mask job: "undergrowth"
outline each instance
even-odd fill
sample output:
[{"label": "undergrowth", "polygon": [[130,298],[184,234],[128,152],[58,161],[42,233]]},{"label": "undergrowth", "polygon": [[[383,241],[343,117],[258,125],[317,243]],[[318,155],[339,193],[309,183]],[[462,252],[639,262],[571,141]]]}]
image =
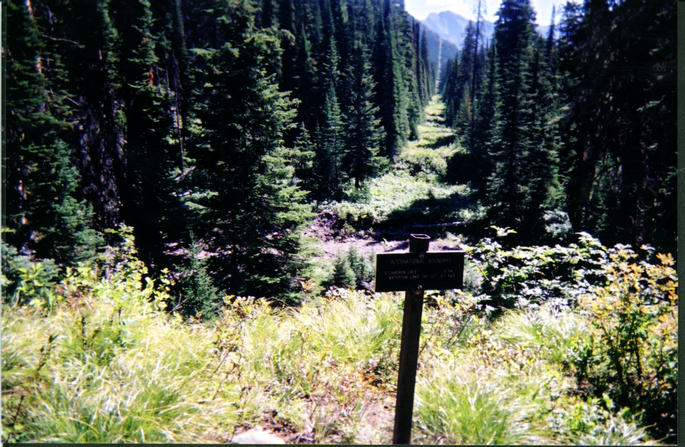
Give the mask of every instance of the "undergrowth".
[{"label": "undergrowth", "polygon": [[[25,265],[15,276],[14,295],[6,297],[2,315],[2,437],[4,442],[227,442],[244,427],[264,426],[301,442],[390,443],[402,314],[402,294],[373,294],[335,288],[296,307],[275,307],[274,301],[226,295],[214,321],[203,321],[168,312],[170,281],[150,278],[144,264],[137,259],[130,234],[125,234],[123,245],[109,249],[102,260],[69,269],[61,276],[41,275],[39,263]],[[517,443],[576,444],[634,444],[674,442],[677,368],[677,283],[672,257],[643,250],[641,255],[624,246],[606,248],[589,235],[582,235],[578,243],[565,247],[520,247],[504,251],[491,241],[468,250],[469,285],[462,291],[426,292],[414,415],[414,442],[462,444]],[[513,305],[492,308],[494,293]]]},{"label": "undergrowth", "polygon": [[347,200],[323,204],[321,208],[338,217],[338,229],[343,232],[368,231],[384,227],[397,227],[409,222],[416,223],[454,221],[468,221],[483,215],[483,210],[473,206],[468,198],[472,190],[466,185],[456,185],[445,182],[448,161],[455,153],[465,151],[458,145],[454,131],[444,125],[442,117],[443,106],[436,98],[426,109],[426,122],[419,126],[419,140],[409,141],[400,151],[390,169],[382,175],[371,179],[359,188],[350,188],[347,192]]}]

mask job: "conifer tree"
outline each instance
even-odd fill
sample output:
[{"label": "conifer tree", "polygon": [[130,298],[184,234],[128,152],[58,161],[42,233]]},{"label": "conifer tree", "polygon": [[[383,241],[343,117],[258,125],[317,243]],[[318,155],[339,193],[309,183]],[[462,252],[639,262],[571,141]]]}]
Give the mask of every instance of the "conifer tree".
[{"label": "conifer tree", "polygon": [[300,24],[295,46],[295,74],[293,77],[293,96],[301,101],[298,110],[299,121],[303,122],[308,129],[314,129],[318,116],[319,99],[318,74],[313,58],[311,41],[305,31],[305,26]]},{"label": "conifer tree", "polygon": [[[565,94],[570,105],[564,137],[572,155],[567,190],[570,217],[575,226],[594,228],[605,239],[612,241],[630,239],[640,244],[647,240],[674,241],[675,208],[656,204],[666,204],[669,196],[673,204],[675,153],[674,95],[675,81],[674,33],[675,11],[673,2],[665,2],[588,0],[581,6],[567,6],[563,23],[560,57],[564,72]],[[663,210],[664,223],[651,219],[660,214],[657,209]],[[603,60],[606,64],[595,64],[595,60]],[[655,129],[661,129],[658,137]]]},{"label": "conifer tree", "polygon": [[342,160],[345,142],[344,129],[341,112],[334,85],[330,83],[328,87],[322,112],[321,122],[317,129],[316,142],[315,174],[317,183],[316,191],[319,198],[324,199],[337,199],[341,198],[343,182]]},{"label": "conifer tree", "polygon": [[519,182],[525,194],[519,210],[525,217],[527,224],[519,230],[522,237],[533,240],[544,233],[544,222],[543,217],[546,211],[560,205],[558,170],[559,158],[553,135],[553,125],[549,122],[552,117],[550,106],[550,86],[545,76],[546,68],[540,54],[543,48],[536,48],[530,68],[526,71],[521,109],[522,146],[526,148],[522,158],[523,175]]},{"label": "conifer tree", "polygon": [[350,97],[348,109],[346,114],[347,130],[347,135],[344,165],[349,176],[354,179],[355,187],[359,188],[364,180],[374,174],[379,162],[377,157],[383,137],[383,131],[378,117],[379,109],[373,102],[375,86],[372,76],[368,52],[359,42],[353,49],[351,62],[347,75]]},{"label": "conifer tree", "polygon": [[120,60],[119,34],[113,22],[109,0],[100,0],[83,4],[63,4],[61,11],[56,11],[63,19],[65,26],[63,38],[79,43],[79,45],[65,45],[65,65],[68,69],[68,75],[66,89],[76,93],[81,103],[76,111],[79,133],[76,139],[79,145],[79,169],[86,198],[94,207],[97,223],[100,228],[115,228],[121,223],[122,186],[126,183],[124,143],[125,116],[118,94],[122,86],[118,68]]},{"label": "conifer tree", "polygon": [[435,83],[435,68],[429,59],[428,48],[426,33],[421,25],[417,25],[418,41],[418,60],[417,81],[421,102],[424,106],[428,104],[431,99],[432,95],[436,88]]},{"label": "conifer tree", "polygon": [[158,262],[163,251],[164,231],[178,216],[171,217],[167,211],[176,208],[172,202],[174,186],[170,181],[172,169],[177,165],[172,154],[172,149],[168,143],[172,135],[171,98],[166,93],[168,86],[161,85],[159,61],[156,51],[157,38],[153,33],[153,17],[149,0],[112,0],[110,4],[114,23],[120,36],[119,50],[121,54],[118,71],[122,84],[118,94],[123,104],[125,141],[123,148],[125,164],[124,179],[121,189],[123,219],[134,228],[139,252],[146,262]]},{"label": "conifer tree", "polygon": [[407,116],[407,100],[403,69],[404,60],[400,51],[398,41],[397,13],[396,8],[390,0],[383,0],[380,16],[377,21],[376,40],[375,44],[373,62],[375,69],[375,79],[377,86],[376,102],[381,110],[381,121],[386,135],[385,146],[382,154],[392,161],[400,145],[407,139],[409,132]]},{"label": "conifer tree", "polygon": [[31,3],[12,1],[7,6],[9,30],[6,51],[7,73],[11,80],[7,85],[7,117],[5,147],[3,151],[3,194],[5,198],[6,225],[11,230],[9,234],[3,233],[3,238],[24,252],[40,258],[52,258],[61,263],[69,264],[91,257],[102,243],[101,236],[90,227],[92,220],[92,211],[78,193],[78,173],[72,162],[72,151],[65,140],[69,131],[69,111],[60,96],[61,90],[49,83],[50,70],[60,71],[59,57],[49,54],[41,38],[45,32]]},{"label": "conifer tree", "polygon": [[226,0],[219,3],[215,45],[191,49],[195,65],[204,68],[195,74],[193,90],[195,94],[191,120],[195,122],[192,153],[196,166],[192,175],[197,201],[193,206],[204,214],[201,220],[197,218],[198,236],[211,243],[209,249],[221,254],[209,261],[209,271],[214,272],[216,285],[243,294],[271,296],[294,291],[301,264],[299,259],[300,241],[299,230],[308,217],[308,207],[303,204],[304,194],[293,181],[294,169],[283,144],[283,133],[292,126],[295,110],[287,94],[278,91],[274,74],[268,74],[269,66],[280,57],[277,35],[270,30],[257,30],[253,22],[254,12],[249,3],[241,0]]},{"label": "conifer tree", "polygon": [[[497,58],[496,47],[490,47],[485,78],[483,87],[478,96],[474,108],[474,119],[473,124],[469,129],[466,140],[468,144],[469,152],[474,164],[472,172],[478,174],[468,177],[476,191],[476,197],[484,200],[486,196],[487,181],[494,169],[494,161],[492,157],[492,134],[494,126],[495,112],[498,90],[496,74],[497,68]],[[450,164],[450,170],[455,171],[454,167]]]},{"label": "conifer tree", "polygon": [[525,88],[525,72],[531,59],[531,49],[534,32],[534,13],[528,0],[503,0],[498,13],[499,17],[495,25],[495,45],[498,57],[496,78],[498,84],[497,97],[495,105],[495,124],[492,135],[492,153],[494,169],[488,180],[488,199],[491,218],[497,225],[519,227],[526,217],[522,214],[521,205],[525,200],[526,188],[519,185],[527,173],[523,164],[528,148],[526,143],[521,114],[522,101]]},{"label": "conifer tree", "polygon": [[459,104],[459,99],[457,90],[458,86],[457,82],[459,70],[459,58],[455,58],[447,61],[441,93],[442,100],[445,105],[445,121],[448,126],[453,126],[456,121],[456,117]]}]

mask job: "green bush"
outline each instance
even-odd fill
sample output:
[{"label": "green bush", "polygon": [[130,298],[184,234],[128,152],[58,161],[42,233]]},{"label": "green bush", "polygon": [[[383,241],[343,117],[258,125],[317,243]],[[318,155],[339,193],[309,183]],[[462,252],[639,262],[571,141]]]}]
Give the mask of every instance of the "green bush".
[{"label": "green bush", "polygon": [[[432,180],[419,178],[404,170],[397,170],[373,179],[366,183],[364,196],[355,201],[332,202],[328,207],[332,214],[338,217],[335,227],[339,231],[346,228],[352,230],[367,230],[387,220],[390,215],[402,212],[412,211],[414,205],[431,200],[439,205],[449,199],[462,197],[469,193],[469,189],[463,185],[446,185]],[[463,213],[468,211],[454,205],[462,202],[454,199],[454,203],[447,204],[433,214],[441,219],[456,220]],[[423,209],[414,212],[424,213]]]},{"label": "green bush", "polygon": [[200,258],[200,247],[198,243],[192,244],[189,257],[186,261],[186,265],[181,266],[176,286],[179,296],[174,305],[174,309],[178,311],[186,317],[199,316],[205,320],[209,320],[215,317],[219,314],[219,309],[222,303],[218,289],[214,285],[212,279],[207,270],[207,265],[206,258]]},{"label": "green bush", "polygon": [[327,287],[336,286],[334,287],[365,289],[369,289],[374,278],[374,274],[373,261],[371,256],[367,258],[360,254],[355,247],[351,247],[345,255],[339,255],[336,257],[330,279],[326,283]]},{"label": "green bush", "polygon": [[599,240],[586,233],[578,233],[578,243],[572,243],[567,246],[518,246],[507,249],[498,242],[488,238],[481,239],[478,244],[467,250],[482,278],[480,293],[488,295],[491,301],[490,305],[496,308],[522,308],[539,305],[544,302],[552,303],[558,307],[574,307],[579,297],[596,285],[603,284],[606,279],[606,267],[610,261],[610,255],[621,247],[608,248],[602,245]]},{"label": "green bush", "polygon": [[591,330],[578,337],[571,359],[580,382],[588,381],[595,395],[607,394],[618,406],[627,408],[632,415],[639,416],[654,436],[675,442],[676,426],[677,388],[678,311],[677,280],[673,258],[669,255],[657,255],[660,265],[637,260],[637,255],[628,248],[622,248],[610,254],[610,262],[607,267],[605,284],[579,297],[579,307],[589,320]]},{"label": "green bush", "polygon": [[456,151],[448,147],[442,147],[437,149],[421,147],[409,147],[402,151],[399,157],[400,163],[414,176],[422,176],[429,180],[439,180],[445,177],[447,170],[447,161]]},{"label": "green bush", "polygon": [[353,288],[356,284],[356,276],[351,267],[349,257],[338,256],[335,261],[331,281],[330,280],[332,286],[347,288]]},{"label": "green bush", "polygon": [[28,255],[20,255],[15,247],[8,245],[3,239],[1,243],[2,261],[2,278],[1,283],[3,294],[2,299],[4,303],[19,305],[27,304],[31,301],[37,300],[34,304],[45,303],[51,305],[55,298],[53,292],[58,281],[59,269],[57,265],[52,259],[34,261]]}]

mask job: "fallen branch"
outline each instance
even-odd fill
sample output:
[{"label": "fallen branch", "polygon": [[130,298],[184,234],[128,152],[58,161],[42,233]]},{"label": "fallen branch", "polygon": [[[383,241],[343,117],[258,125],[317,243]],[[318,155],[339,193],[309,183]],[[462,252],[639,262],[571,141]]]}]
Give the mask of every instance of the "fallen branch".
[{"label": "fallen branch", "polygon": [[435,224],[415,224],[410,227],[412,228],[440,228],[456,226],[462,225],[465,223],[461,221],[454,221],[452,222],[443,223]]}]

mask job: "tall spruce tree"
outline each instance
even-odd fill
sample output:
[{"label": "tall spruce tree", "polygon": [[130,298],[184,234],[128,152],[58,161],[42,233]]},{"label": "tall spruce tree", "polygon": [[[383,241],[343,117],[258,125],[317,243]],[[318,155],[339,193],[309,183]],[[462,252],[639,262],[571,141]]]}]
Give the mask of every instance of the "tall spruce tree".
[{"label": "tall spruce tree", "polygon": [[407,100],[404,73],[404,62],[400,48],[397,22],[398,8],[389,0],[383,0],[380,14],[377,19],[376,40],[374,50],[373,64],[375,68],[375,79],[377,86],[376,100],[381,112],[381,121],[386,134],[385,146],[382,154],[391,160],[393,160],[400,145],[407,139],[409,132],[407,116]]},{"label": "tall spruce tree", "polygon": [[346,114],[347,130],[347,135],[344,165],[349,176],[354,179],[355,187],[359,188],[364,180],[374,174],[379,164],[378,155],[383,137],[383,131],[378,117],[379,109],[373,102],[375,84],[372,78],[368,52],[359,42],[353,49],[347,77],[349,81],[348,87],[350,95],[349,106]]},{"label": "tall spruce tree", "polygon": [[[675,6],[670,2],[588,0],[581,6],[567,5],[563,24],[560,56],[565,86],[564,90],[569,106],[564,135],[572,156],[567,187],[570,217],[575,226],[593,228],[608,241],[632,240],[639,244],[648,241],[674,248],[675,232],[675,208],[665,204],[674,203],[675,179],[675,95],[675,68]],[[603,64],[595,64],[596,60],[607,61]]]},{"label": "tall spruce tree", "polygon": [[190,49],[196,65],[205,68],[194,76],[194,103],[191,118],[195,123],[192,152],[197,167],[192,174],[197,200],[196,207],[203,211],[203,218],[196,221],[202,239],[208,241],[212,251],[219,254],[209,262],[209,269],[214,273],[217,284],[238,293],[265,296],[286,295],[296,287],[295,280],[299,273],[300,228],[308,216],[307,206],[303,204],[304,194],[293,182],[293,170],[283,146],[283,134],[291,125],[296,112],[287,94],[279,92],[273,75],[267,72],[274,60],[279,58],[278,38],[271,30],[257,30],[253,22],[254,10],[248,2],[240,0],[224,0],[217,5],[216,44]]},{"label": "tall spruce tree", "polygon": [[527,189],[523,182],[527,173],[524,164],[528,149],[521,120],[521,110],[525,88],[525,73],[531,60],[534,32],[534,13],[528,0],[504,0],[500,7],[495,27],[494,43],[498,56],[496,79],[498,86],[495,105],[494,125],[492,135],[491,156],[494,163],[494,169],[488,179],[488,190],[487,201],[490,206],[490,217],[494,223],[503,226],[521,227],[527,218],[522,213],[521,205],[526,199]]},{"label": "tall spruce tree", "polygon": [[3,194],[5,198],[5,226],[10,230],[9,234],[2,233],[4,239],[25,253],[41,258],[52,258],[61,263],[70,264],[94,255],[101,242],[100,236],[91,228],[92,210],[81,198],[78,189],[79,175],[72,161],[72,151],[68,144],[69,114],[63,90],[50,82],[50,76],[62,76],[61,61],[58,54],[50,54],[43,41],[46,30],[41,17],[30,2],[11,1],[7,6],[9,30],[5,51],[7,75],[11,81],[7,83],[7,112],[5,147],[3,153]]},{"label": "tall spruce tree", "polygon": [[123,147],[125,166],[123,183],[120,187],[122,199],[122,218],[134,228],[139,253],[146,262],[159,263],[165,238],[164,231],[178,216],[171,217],[167,212],[176,208],[173,203],[174,186],[171,182],[171,171],[178,165],[170,144],[173,126],[171,113],[172,99],[167,93],[169,86],[162,83],[159,61],[156,51],[157,35],[153,35],[153,18],[150,0],[111,0],[110,7],[119,38],[120,61],[117,68],[122,83],[118,93],[123,105],[125,141]]},{"label": "tall spruce tree", "polygon": [[561,201],[561,187],[558,176],[559,157],[554,137],[553,111],[549,108],[554,104],[550,102],[550,85],[545,75],[547,70],[541,55],[542,49],[540,44],[534,51],[530,67],[525,74],[524,91],[522,97],[521,111],[522,145],[526,147],[522,160],[524,168],[520,182],[521,187],[526,189],[519,211],[525,216],[527,224],[519,229],[522,237],[527,240],[534,240],[544,233],[544,218],[545,212],[559,206]]},{"label": "tall spruce tree", "polygon": [[321,199],[342,199],[343,184],[344,180],[343,175],[342,161],[345,142],[343,119],[334,84],[330,84],[327,90],[321,116],[321,122],[317,127],[315,138],[316,144],[316,153],[314,170],[317,184],[316,195]]}]

